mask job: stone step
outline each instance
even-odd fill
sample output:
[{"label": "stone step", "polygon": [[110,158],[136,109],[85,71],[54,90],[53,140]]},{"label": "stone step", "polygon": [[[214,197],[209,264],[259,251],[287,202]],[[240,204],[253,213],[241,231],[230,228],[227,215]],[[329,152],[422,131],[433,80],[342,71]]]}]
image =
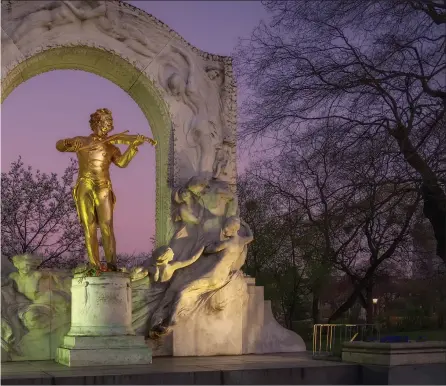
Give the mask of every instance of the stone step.
[{"label": "stone step", "polygon": [[128,347],[141,348],[148,347],[143,336],[141,335],[134,335],[112,336],[103,337],[85,336],[75,336],[65,335],[63,342],[63,347],[70,349],[87,350],[91,349],[120,348],[130,348]]}]

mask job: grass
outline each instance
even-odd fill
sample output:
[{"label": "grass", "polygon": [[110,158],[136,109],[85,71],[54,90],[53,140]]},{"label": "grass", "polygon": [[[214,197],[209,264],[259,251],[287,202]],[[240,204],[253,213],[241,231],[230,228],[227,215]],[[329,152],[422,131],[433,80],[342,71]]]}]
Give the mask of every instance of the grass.
[{"label": "grass", "polygon": [[446,341],[446,330],[421,330],[417,331],[404,332],[386,333],[381,333],[381,336],[391,335],[394,336],[408,336],[410,340],[416,340],[420,338],[427,341]]}]

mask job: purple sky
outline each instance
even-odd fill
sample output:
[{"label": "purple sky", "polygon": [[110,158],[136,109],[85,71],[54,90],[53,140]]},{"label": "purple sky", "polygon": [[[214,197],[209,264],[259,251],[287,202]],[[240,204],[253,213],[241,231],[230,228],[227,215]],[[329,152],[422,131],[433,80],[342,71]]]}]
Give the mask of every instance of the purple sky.
[{"label": "purple sky", "polygon": [[[9,170],[10,163],[21,155],[25,165],[32,164],[34,169],[62,174],[69,163],[70,154],[56,152],[55,143],[60,138],[89,134],[88,116],[99,107],[108,107],[113,111],[116,131],[130,130],[131,132],[150,133],[150,128],[143,114],[133,100],[122,90],[108,80],[86,72],[65,70],[45,73],[31,79],[17,87],[3,103],[1,111],[1,152],[2,172]],[[237,43],[239,37],[248,37],[260,20],[268,16],[259,1],[129,1],[134,5],[155,16],[180,34],[189,42],[202,50],[221,55],[230,55]],[[112,180],[117,199],[115,214],[115,228],[118,252],[135,253],[151,250],[150,237],[154,235],[155,219],[155,152],[150,146],[144,146],[126,170],[112,167]],[[142,184],[138,175],[144,175]]]}]

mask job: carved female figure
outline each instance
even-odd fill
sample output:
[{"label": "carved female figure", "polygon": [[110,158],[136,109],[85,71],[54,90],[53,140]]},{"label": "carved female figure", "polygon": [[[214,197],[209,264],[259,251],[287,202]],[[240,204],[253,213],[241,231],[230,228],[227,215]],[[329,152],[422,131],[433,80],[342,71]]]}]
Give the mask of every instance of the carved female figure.
[{"label": "carved female figure", "polygon": [[242,236],[238,234],[240,228],[241,220],[236,217],[230,217],[225,223],[222,234],[222,240],[205,247],[201,256],[192,258],[193,263],[178,270],[172,279],[163,297],[151,319],[150,324],[151,336],[155,338],[168,332],[171,326],[175,324],[178,317],[188,315],[200,306],[207,299],[209,294],[220,289],[228,283],[230,276],[246,245],[253,241],[253,236],[247,224],[243,222],[247,234]]},{"label": "carved female figure", "polygon": [[213,166],[213,178],[216,179],[220,178],[222,176],[228,174],[226,169],[229,163],[230,158],[231,154],[231,148],[235,146],[235,143],[224,140],[221,144],[216,146],[216,151],[215,158]]},{"label": "carved female figure", "polygon": [[[174,254],[171,248],[167,247],[156,259],[153,275],[154,282],[166,282],[170,280],[175,272],[180,269],[184,268],[194,263],[202,254],[204,250],[204,246],[199,246],[195,252],[193,253],[191,257],[184,261],[176,261],[172,262]],[[199,245],[202,243],[198,243]]]}]

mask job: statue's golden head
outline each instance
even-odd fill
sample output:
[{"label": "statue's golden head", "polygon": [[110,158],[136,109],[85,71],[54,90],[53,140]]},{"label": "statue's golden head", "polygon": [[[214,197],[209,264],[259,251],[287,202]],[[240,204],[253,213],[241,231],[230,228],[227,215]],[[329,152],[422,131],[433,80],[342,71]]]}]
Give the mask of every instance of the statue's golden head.
[{"label": "statue's golden head", "polygon": [[104,136],[114,128],[113,123],[112,113],[109,109],[105,108],[100,108],[90,115],[90,119],[89,123],[92,131],[99,136]]}]

